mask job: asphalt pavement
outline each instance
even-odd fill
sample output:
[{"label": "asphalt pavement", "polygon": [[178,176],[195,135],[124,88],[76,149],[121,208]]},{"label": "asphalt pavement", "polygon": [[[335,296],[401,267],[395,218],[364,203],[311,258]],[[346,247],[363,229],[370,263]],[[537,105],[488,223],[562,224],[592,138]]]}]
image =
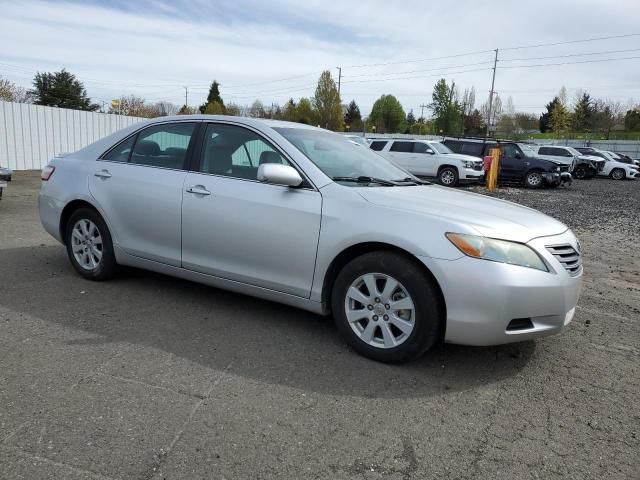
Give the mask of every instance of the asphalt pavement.
[{"label": "asphalt pavement", "polygon": [[330,318],[172,278],[130,269],[111,282],[85,282],[71,268],[63,248],[42,230],[37,215],[38,174],[17,173],[0,203],[0,479],[368,479],[501,478],[640,479],[640,272],[640,182],[603,180],[575,181],[571,187],[547,191],[502,188],[496,195],[553,214],[573,228],[584,244],[585,286],[573,323],[561,335],[532,342],[487,348],[440,345],[416,362],[391,366],[370,361],[350,351],[338,336]]}]

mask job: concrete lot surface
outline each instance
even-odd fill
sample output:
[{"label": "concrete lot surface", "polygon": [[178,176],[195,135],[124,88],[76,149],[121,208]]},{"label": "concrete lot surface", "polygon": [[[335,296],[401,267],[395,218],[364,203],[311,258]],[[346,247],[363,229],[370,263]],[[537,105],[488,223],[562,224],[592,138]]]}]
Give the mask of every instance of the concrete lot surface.
[{"label": "concrete lot surface", "polygon": [[562,335],[527,343],[485,349],[442,345],[412,364],[392,366],[372,362],[351,352],[339,338],[331,320],[294,309],[150,273],[127,270],[113,282],[91,283],[74,274],[63,248],[41,229],[36,210],[38,175],[17,173],[0,203],[0,479],[328,479],[533,478],[606,479],[640,478],[640,254],[640,182],[576,181],[570,188],[544,192],[505,188],[498,195],[554,214],[573,228],[583,242],[586,274],[584,291],[574,321]]}]

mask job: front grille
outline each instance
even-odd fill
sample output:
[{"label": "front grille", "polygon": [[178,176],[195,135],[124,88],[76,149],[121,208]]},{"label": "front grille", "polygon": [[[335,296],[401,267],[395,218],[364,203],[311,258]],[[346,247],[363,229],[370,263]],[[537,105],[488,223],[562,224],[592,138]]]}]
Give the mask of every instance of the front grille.
[{"label": "front grille", "polygon": [[482,167],[482,162],[481,162],[474,164],[473,169],[477,171],[481,171],[483,166]]},{"label": "front grille", "polygon": [[561,245],[546,246],[547,250],[558,260],[571,276],[576,276],[581,272],[582,268],[581,254],[577,251],[569,244],[563,244]]},{"label": "front grille", "polygon": [[561,172],[566,172],[570,171],[570,166],[568,165],[560,165],[559,167]]}]

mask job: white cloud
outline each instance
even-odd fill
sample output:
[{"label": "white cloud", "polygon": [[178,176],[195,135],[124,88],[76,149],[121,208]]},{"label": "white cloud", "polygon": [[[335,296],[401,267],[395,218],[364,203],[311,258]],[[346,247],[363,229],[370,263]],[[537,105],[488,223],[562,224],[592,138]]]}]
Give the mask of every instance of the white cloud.
[{"label": "white cloud", "polygon": [[[343,99],[355,98],[365,113],[380,94],[393,93],[399,98],[407,110],[429,102],[433,84],[442,76],[455,80],[461,89],[475,85],[480,103],[490,87],[490,70],[446,75],[447,70],[427,72],[423,70],[462,65],[447,72],[491,67],[487,65],[463,66],[480,62],[491,62],[491,53],[448,59],[366,68],[349,68],[345,66],[435,57],[500,47],[551,42],[635,32],[636,1],[599,2],[594,0],[578,2],[540,1],[533,5],[507,1],[487,3],[468,1],[446,4],[421,1],[384,2],[293,0],[266,3],[255,0],[221,5],[204,2],[175,3],[146,1],[129,10],[74,3],[28,0],[21,2],[0,1],[0,43],[5,47],[0,55],[0,74],[27,85],[35,72],[66,67],[81,79],[92,97],[107,100],[119,94],[136,93],[150,99],[166,99],[179,103],[183,102],[183,85],[190,85],[190,104],[198,104],[206,94],[206,85],[215,78],[221,81],[223,98],[247,104],[259,96],[265,103],[286,101],[286,97],[312,96],[317,75],[322,69],[344,65]],[[640,89],[636,81],[640,72],[640,59],[606,63],[579,64],[542,68],[498,70],[496,89],[505,97],[512,94],[517,110],[539,111],[563,84],[570,90],[584,88],[596,96],[623,99],[640,97]],[[640,48],[640,36],[614,40],[500,52],[503,59],[533,57]],[[500,62],[499,66],[633,56],[640,56],[640,50],[634,53],[514,62]],[[411,72],[398,77],[415,77],[382,82],[355,82],[394,72]],[[263,82],[312,72],[309,76],[273,83]]]}]

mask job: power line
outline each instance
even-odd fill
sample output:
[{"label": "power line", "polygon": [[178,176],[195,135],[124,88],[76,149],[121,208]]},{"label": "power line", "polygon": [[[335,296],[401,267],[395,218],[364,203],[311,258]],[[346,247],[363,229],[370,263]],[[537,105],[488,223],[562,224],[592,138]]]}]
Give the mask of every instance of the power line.
[{"label": "power line", "polygon": [[451,66],[417,70],[397,72],[383,73],[378,73],[362,74],[343,76],[343,78],[369,77],[370,76],[381,76],[398,75],[414,73],[419,73],[450,69],[459,68],[464,68],[472,66],[483,65],[492,65],[494,61],[490,61],[486,62],[482,62],[460,65]]},{"label": "power line", "polygon": [[626,34],[610,36],[598,37],[583,39],[567,41],[538,44],[525,45],[514,47],[501,47],[500,50],[514,50],[534,48],[571,44],[614,39],[631,37],[640,36],[640,33],[633,33],[629,34]]},{"label": "power line", "polygon": [[464,56],[468,56],[491,52],[494,50],[484,50],[480,51],[476,51],[445,56],[410,60],[380,63],[369,64],[355,65],[349,65],[342,68],[360,68],[382,66],[403,64],[412,63],[417,63],[427,61],[439,60],[444,59],[455,58]]},{"label": "power line", "polygon": [[574,54],[570,54],[554,56],[532,57],[519,58],[501,59],[501,62],[521,61],[530,60],[552,59],[561,58],[575,57],[607,54],[622,53],[635,52],[640,51],[640,49],[626,49],[624,50],[617,50],[607,51],[593,52]]},{"label": "power line", "polygon": [[361,83],[380,82],[398,80],[412,79],[421,78],[425,78],[443,75],[443,76],[459,74],[481,71],[491,70],[490,66],[489,68],[485,68],[465,70],[453,72],[438,73],[429,75],[424,75],[404,77],[385,78],[381,79],[357,80],[346,81],[342,83]]},{"label": "power line", "polygon": [[504,66],[498,67],[501,69],[510,69],[525,68],[544,67],[549,66],[572,65],[578,64],[599,63],[604,62],[625,60],[638,59],[640,58],[640,56],[633,56],[631,57],[611,58],[607,59],[587,60],[583,61],[571,62],[549,63],[545,64],[521,65],[509,66]]}]

